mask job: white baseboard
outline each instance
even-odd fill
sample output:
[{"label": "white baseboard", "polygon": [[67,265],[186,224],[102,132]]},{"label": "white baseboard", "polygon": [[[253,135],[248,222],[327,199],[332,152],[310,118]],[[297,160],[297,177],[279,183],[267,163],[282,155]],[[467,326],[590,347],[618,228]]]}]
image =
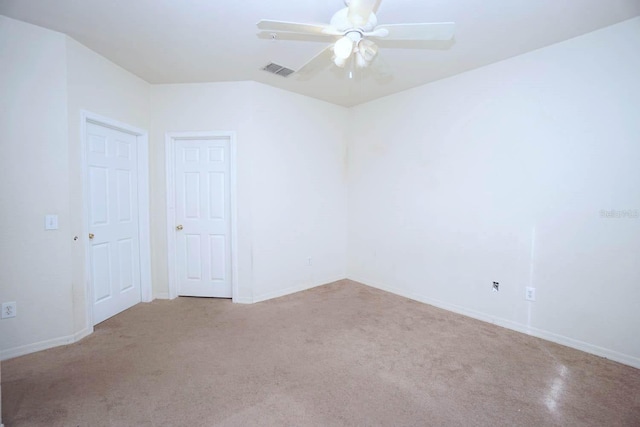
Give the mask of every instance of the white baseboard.
[{"label": "white baseboard", "polygon": [[159,299],[166,300],[170,299],[168,291],[167,293],[155,293],[154,296],[155,299]]},{"label": "white baseboard", "polygon": [[316,283],[300,285],[266,293],[253,298],[251,302],[256,303],[280,297],[313,288],[335,282],[346,279],[344,277],[340,277],[340,278],[318,281]]},{"label": "white baseboard", "polygon": [[0,351],[0,361],[2,361],[21,356],[40,351],[64,345],[68,345],[79,341],[89,335],[93,332],[93,328],[86,328],[80,331],[79,331],[72,335],[65,336],[42,341],[22,346],[12,348]]},{"label": "white baseboard", "polygon": [[74,337],[74,342],[80,341],[82,339],[92,334],[93,332],[93,327],[91,326],[92,327],[87,327],[78,332],[74,334],[73,339]]},{"label": "white baseboard", "polygon": [[448,303],[423,296],[423,295],[380,284],[363,278],[355,277],[348,279],[362,284],[414,300],[469,317],[539,338],[556,343],[637,368],[640,368],[640,358],[618,352],[548,331],[532,327],[516,322]]},{"label": "white baseboard", "polygon": [[4,361],[5,360],[36,352],[63,345],[67,345],[75,342],[75,335],[68,335],[70,336],[65,336],[42,341],[0,351],[0,360]]},{"label": "white baseboard", "polygon": [[280,297],[294,293],[310,289],[316,286],[318,286],[317,285],[309,285],[305,285],[295,286],[270,292],[257,296],[255,296],[252,300],[253,303],[263,302],[264,301]]},{"label": "white baseboard", "polygon": [[236,297],[238,298],[233,298],[233,303],[244,304],[251,304],[253,303],[253,299],[249,297]]}]

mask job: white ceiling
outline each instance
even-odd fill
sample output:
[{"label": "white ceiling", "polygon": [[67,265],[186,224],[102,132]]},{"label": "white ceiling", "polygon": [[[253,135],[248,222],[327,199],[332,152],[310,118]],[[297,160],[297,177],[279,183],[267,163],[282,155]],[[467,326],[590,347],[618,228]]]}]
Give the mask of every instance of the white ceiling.
[{"label": "white ceiling", "polygon": [[259,69],[271,61],[296,70],[329,43],[282,36],[274,42],[267,33],[261,36],[255,25],[259,19],[327,23],[335,11],[345,6],[342,0],[246,0],[242,1],[198,0],[0,0],[0,14],[65,33],[95,51],[151,83],[175,83],[253,80],[341,105],[351,106],[501,60],[567,39],[640,15],[640,0],[382,0],[376,13],[380,24],[423,22],[455,21],[457,25],[455,40],[448,49],[431,49],[426,45],[380,43],[380,53],[393,72],[392,79],[377,81],[365,70],[350,80],[346,72],[329,63],[309,79],[301,81],[292,76],[285,78],[264,72]]}]

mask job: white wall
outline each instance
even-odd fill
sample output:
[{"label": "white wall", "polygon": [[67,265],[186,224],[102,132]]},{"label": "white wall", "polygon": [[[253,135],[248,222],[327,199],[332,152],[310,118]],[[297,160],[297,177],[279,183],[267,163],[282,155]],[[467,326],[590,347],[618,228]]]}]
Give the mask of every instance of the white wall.
[{"label": "white wall", "polygon": [[[151,137],[152,183],[151,211],[157,213],[152,217],[153,279],[156,295],[165,296],[168,292],[166,237],[165,132],[190,131],[235,131],[237,136],[238,274],[240,300],[256,301],[344,278],[346,273],[346,190],[344,129],[347,109],[252,82],[223,83],[153,86],[151,103],[153,120]],[[307,266],[307,257],[313,257],[312,266]]]},{"label": "white wall", "polygon": [[[73,334],[73,323],[71,291],[71,247],[69,213],[69,154],[68,150],[65,35],[0,16],[0,125],[0,133],[2,152],[0,156],[0,222],[2,226],[0,242],[0,302],[17,301],[17,317],[0,321],[0,355],[4,357],[9,349],[18,351],[22,348]],[[44,214],[59,214],[59,230],[44,231]]]},{"label": "white wall", "polygon": [[66,37],[68,118],[69,142],[70,210],[70,234],[82,238],[72,245],[71,257],[73,269],[72,283],[73,287],[74,319],[74,331],[79,332],[92,325],[88,322],[85,299],[86,287],[84,276],[86,237],[83,232],[84,219],[83,214],[81,130],[81,115],[82,109],[147,131],[149,127],[149,116],[150,84],[121,68],[72,39]]},{"label": "white wall", "polygon": [[[577,347],[640,367],[640,309],[640,218],[601,219],[600,210],[640,210],[640,17],[575,39],[354,108],[354,127],[350,150],[348,277],[429,303]],[[525,285],[537,288],[537,301],[532,303],[524,300]],[[500,291],[494,294],[490,288],[493,280],[500,282]]]},{"label": "white wall", "polygon": [[[252,141],[247,173],[251,182],[252,240],[253,266],[253,300],[265,299],[291,290],[323,284],[346,278],[347,195],[346,142],[345,137],[348,115],[347,109],[257,83],[252,83],[253,106]],[[312,257],[312,266],[306,261]]]},{"label": "white wall", "polygon": [[[0,322],[0,358],[6,358],[77,340],[87,333],[84,273],[84,246],[87,242],[83,238],[80,116],[83,109],[142,128],[148,128],[150,85],[62,34],[0,16],[0,63],[11,65],[0,67],[0,90],[3,111],[0,115],[3,154],[0,158],[0,218],[5,225],[0,245],[0,302],[17,301],[18,317]],[[44,214],[58,214],[59,230],[44,231]]]}]

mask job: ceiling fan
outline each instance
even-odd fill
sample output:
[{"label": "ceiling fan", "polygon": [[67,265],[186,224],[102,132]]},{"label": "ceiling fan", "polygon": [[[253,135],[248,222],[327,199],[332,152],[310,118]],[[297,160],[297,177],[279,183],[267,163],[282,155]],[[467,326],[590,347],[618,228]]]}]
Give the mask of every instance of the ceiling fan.
[{"label": "ceiling fan", "polygon": [[380,0],[345,0],[346,7],[335,13],[328,24],[301,23],[270,20],[261,20],[256,24],[260,30],[275,33],[282,32],[292,34],[310,35],[325,37],[335,40],[333,44],[327,47],[299,69],[298,73],[310,68],[319,60],[323,59],[326,53],[331,52],[336,66],[343,68],[350,61],[360,68],[368,67],[376,57],[378,53],[378,47],[371,39],[376,39],[394,41],[446,41],[452,39],[455,31],[455,23],[451,22],[429,23],[413,23],[378,25],[375,9]]}]

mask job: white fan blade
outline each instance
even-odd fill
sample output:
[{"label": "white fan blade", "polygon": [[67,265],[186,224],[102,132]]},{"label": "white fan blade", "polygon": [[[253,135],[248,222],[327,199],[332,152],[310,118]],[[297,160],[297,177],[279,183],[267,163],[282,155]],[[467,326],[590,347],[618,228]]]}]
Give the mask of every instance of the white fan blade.
[{"label": "white fan blade", "polygon": [[295,73],[295,76],[300,80],[304,80],[309,78],[319,70],[328,66],[331,62],[332,54],[333,54],[332,49],[333,45],[330,45],[324,49],[313,57],[306,63],[299,68]]},{"label": "white fan blade", "polygon": [[342,33],[338,32],[334,29],[326,25],[320,24],[311,24],[290,22],[269,20],[262,20],[257,23],[258,29],[265,31],[298,33],[302,34],[323,35],[333,36],[336,35],[342,35]]},{"label": "white fan blade", "polygon": [[364,32],[363,35],[365,37],[371,37],[384,38],[388,36],[389,35],[389,31],[387,29],[383,28],[377,28],[373,31],[369,32]]},{"label": "white fan blade", "polygon": [[348,6],[348,18],[351,23],[356,27],[360,27],[365,25],[368,21],[370,16],[373,11],[376,4],[376,0],[351,0]]},{"label": "white fan blade", "polygon": [[[445,22],[441,23],[430,23],[379,25],[371,35],[373,37],[380,37],[386,40],[401,40],[424,41],[430,41],[449,40],[453,38],[455,27],[455,23],[451,22]],[[382,30],[388,30],[388,36],[374,34]]]}]

